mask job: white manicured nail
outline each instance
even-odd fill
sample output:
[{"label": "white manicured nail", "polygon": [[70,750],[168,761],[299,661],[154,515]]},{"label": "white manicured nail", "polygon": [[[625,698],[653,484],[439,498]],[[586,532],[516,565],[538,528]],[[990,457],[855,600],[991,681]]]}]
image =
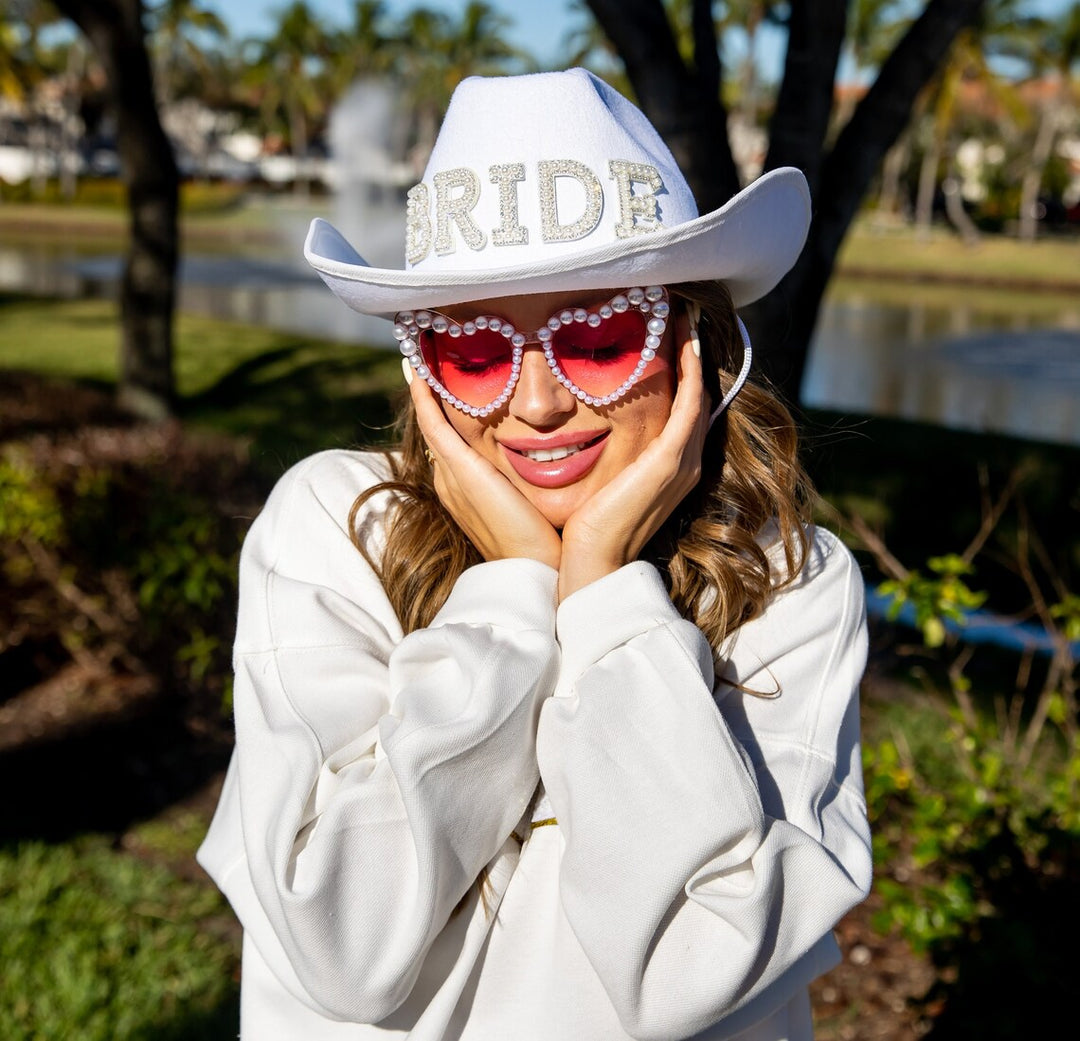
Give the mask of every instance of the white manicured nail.
[{"label": "white manicured nail", "polygon": [[696,357],[700,358],[701,354],[701,349],[697,326],[700,315],[700,306],[695,302],[688,303],[688,317],[690,330],[691,346]]},{"label": "white manicured nail", "polygon": [[412,366],[408,358],[403,357],[401,360],[403,373],[406,383],[410,385],[413,381],[413,371]]}]

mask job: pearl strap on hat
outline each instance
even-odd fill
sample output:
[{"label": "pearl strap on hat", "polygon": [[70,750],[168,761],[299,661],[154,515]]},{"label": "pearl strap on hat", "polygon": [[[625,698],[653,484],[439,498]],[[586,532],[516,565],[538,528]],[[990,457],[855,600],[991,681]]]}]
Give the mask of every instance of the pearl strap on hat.
[{"label": "pearl strap on hat", "polygon": [[[709,418],[709,430],[743,387],[748,377],[752,362],[752,347],[748,331],[740,317],[735,315],[742,340],[744,349],[743,363],[739,373],[731,386]],[[700,307],[693,303],[688,309],[688,313],[692,343],[695,352],[700,358],[700,345],[697,327],[697,321],[700,315]]]}]

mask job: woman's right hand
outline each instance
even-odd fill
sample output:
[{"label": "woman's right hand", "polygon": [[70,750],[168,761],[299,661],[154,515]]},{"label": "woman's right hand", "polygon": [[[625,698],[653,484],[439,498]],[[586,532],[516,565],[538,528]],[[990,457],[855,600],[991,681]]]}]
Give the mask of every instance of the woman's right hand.
[{"label": "woman's right hand", "polygon": [[435,460],[433,467],[435,489],[440,500],[485,560],[520,558],[534,559],[559,570],[562,545],[558,532],[506,477],[467,444],[448,421],[440,404],[425,381],[414,377],[410,384],[410,392],[421,432]]}]

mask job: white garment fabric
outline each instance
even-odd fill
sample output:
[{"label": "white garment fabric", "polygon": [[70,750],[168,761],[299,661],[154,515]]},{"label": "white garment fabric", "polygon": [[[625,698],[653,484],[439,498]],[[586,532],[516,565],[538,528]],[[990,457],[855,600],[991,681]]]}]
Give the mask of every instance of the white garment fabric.
[{"label": "white garment fabric", "polygon": [[[530,559],[487,562],[466,570],[430,626],[405,636],[378,579],[349,539],[348,516],[358,492],[389,476],[384,458],[340,450],[311,457],[283,476],[247,537],[241,561],[235,692],[236,749],[200,862],[228,897],[244,928],[241,1034],[244,1041],[355,1041],[405,1037],[415,1041],[569,1041],[706,1038],[802,1041],[812,1035],[806,984],[838,960],[831,927],[869,891],[871,859],[859,757],[857,692],[866,652],[862,581],[851,556],[832,535],[814,529],[805,571],[716,650],[672,605],[657,569],[637,561],[556,603],[557,572]],[[377,554],[388,500],[377,497],[364,509],[360,527]]]}]

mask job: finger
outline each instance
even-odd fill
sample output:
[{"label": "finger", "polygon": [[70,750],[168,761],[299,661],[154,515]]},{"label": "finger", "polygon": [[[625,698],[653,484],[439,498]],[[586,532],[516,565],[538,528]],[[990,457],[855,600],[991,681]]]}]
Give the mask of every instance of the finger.
[{"label": "finger", "polygon": [[699,461],[708,427],[707,422],[709,397],[703,381],[703,371],[700,357],[694,352],[689,331],[689,324],[684,315],[676,327],[678,335],[678,351],[676,359],[677,377],[676,391],[668,421],[655,442],[655,451],[669,453],[675,467],[680,470],[689,456],[695,465]]},{"label": "finger", "polygon": [[467,450],[467,446],[450,422],[437,395],[424,380],[414,378],[409,387],[418,425],[428,448],[437,460],[447,460],[460,459]]}]

